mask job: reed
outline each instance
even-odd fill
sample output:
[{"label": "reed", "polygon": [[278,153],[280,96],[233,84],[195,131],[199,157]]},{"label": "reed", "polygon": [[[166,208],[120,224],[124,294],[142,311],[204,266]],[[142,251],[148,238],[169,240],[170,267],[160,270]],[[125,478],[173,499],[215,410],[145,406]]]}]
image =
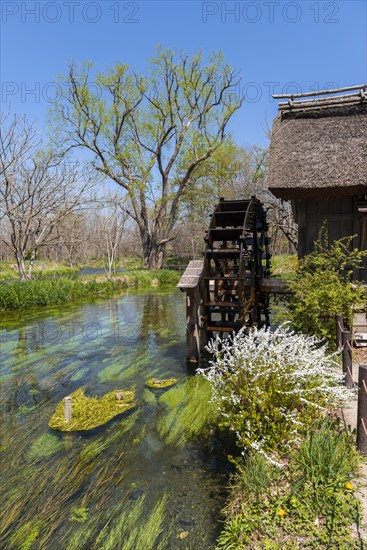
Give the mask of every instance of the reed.
[{"label": "reed", "polygon": [[105,277],[94,278],[88,277],[72,279],[63,277],[52,279],[43,279],[27,281],[18,281],[0,285],[0,311],[34,308],[73,302],[91,297],[103,297],[110,296],[115,292],[130,288],[150,288],[154,286],[169,286],[178,283],[179,274],[172,271],[154,271],[140,270],[138,271],[130,271],[122,277],[116,277],[110,280]]}]

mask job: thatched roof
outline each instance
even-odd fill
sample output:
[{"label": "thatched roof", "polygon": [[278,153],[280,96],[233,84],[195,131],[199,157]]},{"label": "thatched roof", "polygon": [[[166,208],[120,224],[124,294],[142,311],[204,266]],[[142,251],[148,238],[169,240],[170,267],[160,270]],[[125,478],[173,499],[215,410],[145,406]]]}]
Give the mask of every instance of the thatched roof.
[{"label": "thatched roof", "polygon": [[278,197],[286,199],[319,195],[326,196],[367,193],[367,105],[366,96],[362,94],[354,98],[349,98],[343,102],[335,102],[336,97],[321,100],[307,101],[291,101],[279,105],[280,112],[274,120],[270,147],[269,188]]}]

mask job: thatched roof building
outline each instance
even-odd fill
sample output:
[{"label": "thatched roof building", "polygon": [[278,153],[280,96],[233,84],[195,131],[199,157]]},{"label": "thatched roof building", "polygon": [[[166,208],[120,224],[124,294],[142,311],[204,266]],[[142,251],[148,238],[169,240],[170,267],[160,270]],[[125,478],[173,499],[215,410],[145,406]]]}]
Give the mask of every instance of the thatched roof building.
[{"label": "thatched roof building", "polygon": [[[329,230],[329,241],[356,234],[353,245],[362,250],[367,249],[367,84],[348,88],[287,96],[272,96],[276,98],[287,98],[285,102],[279,104],[279,113],[273,122],[270,150],[270,160],[268,184],[271,191],[276,197],[291,201],[293,210],[298,227],[298,252],[300,257],[310,252],[324,222],[327,222]],[[367,268],[357,276],[367,281]],[[308,96],[314,95],[328,96],[309,100]]]},{"label": "thatched roof building", "polygon": [[355,101],[336,104],[331,101],[320,104],[316,101],[302,102],[290,102],[287,108],[282,108],[273,123],[270,151],[269,187],[276,197],[288,199],[312,196],[334,196],[350,194],[366,193],[367,185],[367,95],[357,96]]}]

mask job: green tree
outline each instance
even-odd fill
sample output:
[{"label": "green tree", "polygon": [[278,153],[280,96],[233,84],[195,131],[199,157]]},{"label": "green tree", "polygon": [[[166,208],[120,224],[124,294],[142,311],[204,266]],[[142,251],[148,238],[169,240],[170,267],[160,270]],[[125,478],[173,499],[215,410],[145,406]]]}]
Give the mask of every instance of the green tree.
[{"label": "green tree", "polygon": [[242,98],[238,94],[239,77],[232,67],[225,64],[222,53],[216,53],[211,56],[208,63],[204,65],[201,53],[190,56],[159,49],[156,55],[150,62],[150,73],[144,77],[130,70],[127,65],[117,64],[105,73],[98,73],[93,83],[91,72],[92,65],[70,66],[63,95],[55,108],[52,128],[69,148],[84,148],[92,154],[92,167],[125,189],[130,205],[127,211],[139,228],[145,268],[161,268],[167,243],[175,238],[174,231],[182,199],[193,183],[195,173],[220,147],[225,138],[229,120],[242,103]]},{"label": "green tree", "polygon": [[244,199],[256,195],[263,200],[266,189],[265,179],[266,171],[267,149],[256,146],[244,148],[236,144],[230,136],[221,145],[204,165],[200,166],[193,177],[194,185],[189,189],[184,198],[185,212],[192,216],[200,218],[211,213],[221,197],[228,199]]}]

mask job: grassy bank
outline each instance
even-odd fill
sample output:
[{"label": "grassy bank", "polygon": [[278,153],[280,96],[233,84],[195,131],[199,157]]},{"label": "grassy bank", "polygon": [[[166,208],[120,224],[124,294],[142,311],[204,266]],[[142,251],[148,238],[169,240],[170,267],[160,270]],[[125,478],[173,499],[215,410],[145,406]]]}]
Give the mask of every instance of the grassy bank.
[{"label": "grassy bank", "polygon": [[[47,276],[56,275],[70,274],[78,271],[78,268],[71,268],[64,264],[58,262],[42,260],[35,263],[33,270],[33,276],[37,278],[38,277],[43,277]],[[0,281],[16,279],[19,278],[17,267],[14,261],[0,261]],[[26,267],[28,268],[28,264]]]},{"label": "grassy bank", "polygon": [[259,453],[250,453],[237,463],[237,474],[232,478],[231,496],[225,511],[226,519],[223,531],[218,541],[217,550],[237,550],[251,548],[271,550],[280,550],[301,548],[310,549],[328,548],[333,549],[365,548],[365,541],[360,538],[361,522],[361,504],[357,497],[358,487],[353,480],[358,476],[360,460],[351,435],[344,430],[337,421],[325,420],[309,431],[298,447],[288,453],[286,464],[282,469],[272,465]]},{"label": "grassy bank", "polygon": [[173,271],[161,271],[131,270],[126,275],[107,280],[105,276],[77,278],[79,279],[64,278],[36,280],[21,282],[21,281],[0,285],[0,307],[1,311],[24,309],[67,303],[93,296],[103,297],[110,295],[114,292],[129,288],[145,288],[161,286],[175,285],[179,279],[179,274]]},{"label": "grassy bank", "polygon": [[[114,264],[115,269],[143,269],[143,261],[141,258],[131,257],[121,258],[116,260]],[[79,268],[106,268],[107,263],[103,260],[98,260],[94,259],[87,262],[79,264]]]},{"label": "grassy bank", "polygon": [[294,277],[298,264],[298,260],[296,255],[284,255],[274,255],[271,260],[271,274],[273,277],[290,278]]}]

